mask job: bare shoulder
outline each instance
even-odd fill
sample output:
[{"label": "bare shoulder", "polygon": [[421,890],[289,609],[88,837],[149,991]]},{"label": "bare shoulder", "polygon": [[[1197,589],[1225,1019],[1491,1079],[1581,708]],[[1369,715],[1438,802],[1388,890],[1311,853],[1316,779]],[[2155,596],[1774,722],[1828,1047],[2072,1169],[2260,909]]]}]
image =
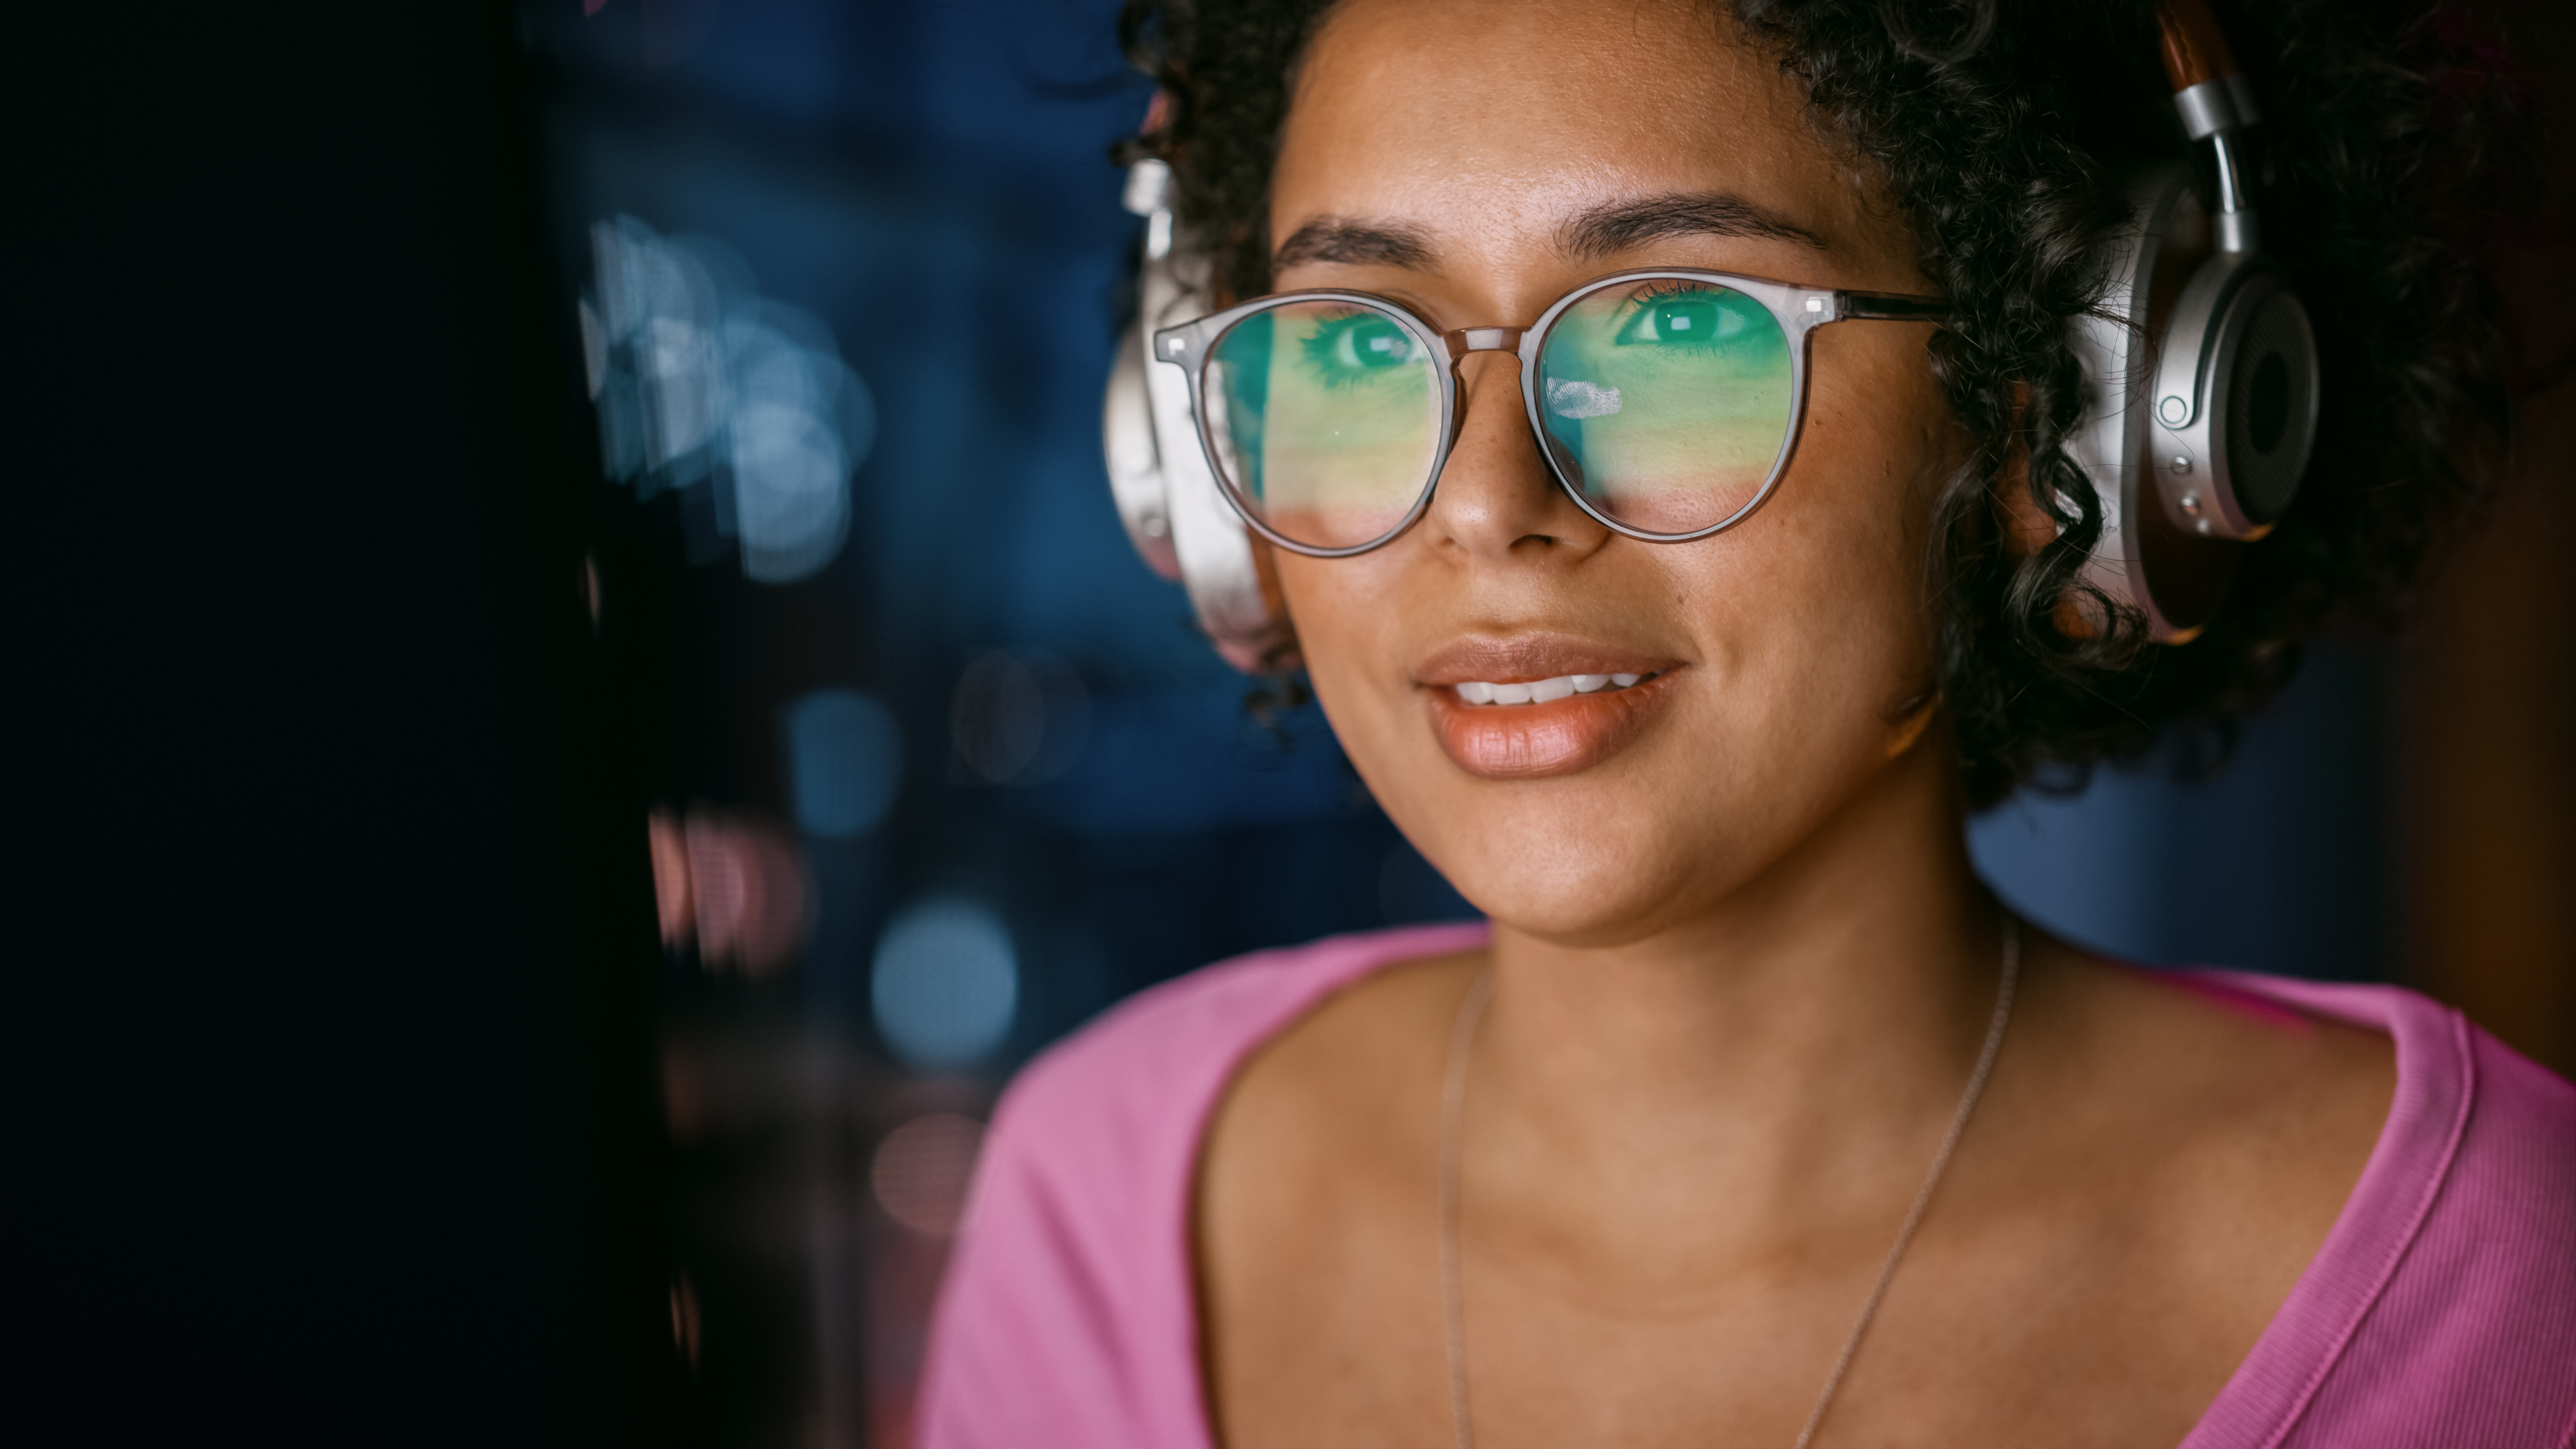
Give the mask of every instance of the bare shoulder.
[{"label": "bare shoulder", "polygon": [[[2021,1090],[2013,1093],[2022,1182],[2059,1209],[2053,1221],[2098,1233],[2095,1242],[2120,1245],[2103,1266],[2126,1282],[2104,1285],[2141,1307],[2136,1326],[2158,1347],[2200,1346],[2210,1361],[2186,1376],[2223,1378],[2273,1318],[2348,1202],[2388,1118],[2397,1074],[2389,1037],[2310,1015],[2268,998],[2187,974],[2158,974],[2105,963],[2053,942],[2034,954],[2030,1010],[2015,1026]],[[2123,1351],[2155,1352],[2145,1341]]]},{"label": "bare shoulder", "polygon": [[[1424,1023],[1446,1024],[1476,971],[1484,965],[1489,952],[1481,947],[1395,963],[1332,994],[1271,1039],[1246,1066],[1241,1081],[1258,1075],[1281,1086],[1302,1081],[1309,1089],[1333,1093],[1354,1082],[1354,1068],[1385,1061],[1409,1047],[1418,1056]],[[1444,1029],[1427,1040],[1446,1040]]]},{"label": "bare shoulder", "polygon": [[2172,1137],[2208,1153],[2259,1154],[2280,1189],[2310,1176],[2340,1204],[2387,1119],[2397,1077],[2393,1044],[2386,1035],[2303,1012],[2285,1002],[2190,973],[2156,973],[2113,964],[2056,946],[2044,998],[2051,1028],[2038,1049],[2056,1055],[2051,1068],[2105,1089],[2093,1096],[2103,1113],[2168,1123]]},{"label": "bare shoulder", "polygon": [[[1321,1151],[1343,1156],[1363,1141],[1394,1149],[1413,1133],[1405,1103],[1435,1089],[1439,1065],[1433,1055],[1457,1002],[1486,956],[1481,948],[1406,961],[1380,970],[1332,994],[1271,1038],[1243,1062],[1221,1100],[1207,1142],[1207,1173],[1269,1162],[1282,1176],[1299,1175],[1300,1159]],[[1433,1102],[1426,1096],[1420,1105],[1426,1114]]]},{"label": "bare shoulder", "polygon": [[1484,957],[1481,950],[1419,959],[1380,970],[1327,997],[1241,1064],[1207,1132],[1194,1197],[1194,1226],[1207,1374],[1222,1443],[1315,1443],[1368,1446],[1426,1442],[1442,1430],[1436,1316],[1416,1310],[1437,1300],[1421,1235],[1432,1219],[1441,1048],[1454,1009]]}]

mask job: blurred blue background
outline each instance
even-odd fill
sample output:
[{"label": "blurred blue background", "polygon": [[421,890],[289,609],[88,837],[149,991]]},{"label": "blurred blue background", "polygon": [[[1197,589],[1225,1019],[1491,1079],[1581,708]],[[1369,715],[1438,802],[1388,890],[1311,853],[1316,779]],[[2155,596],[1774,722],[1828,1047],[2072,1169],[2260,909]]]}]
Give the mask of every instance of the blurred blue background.
[{"label": "blurred blue background", "polygon": [[[1416,880],[1310,707],[1265,730],[1243,717],[1244,685],[1197,638],[1184,597],[1133,559],[1110,507],[1099,457],[1098,409],[1139,223],[1120,209],[1107,147],[1139,124],[1149,91],[1114,48],[1115,7],[1097,3],[837,7],[789,0],[656,7],[615,0],[588,17],[570,3],[530,13],[547,62],[551,192],[566,286],[596,287],[592,226],[628,216],[666,238],[711,237],[741,256],[763,295],[821,318],[875,402],[877,437],[853,475],[849,540],[827,569],[783,587],[752,585],[691,523],[712,480],[648,499],[676,559],[698,559],[684,655],[669,661],[674,714],[696,716],[724,742],[678,741],[670,792],[784,813],[789,762],[763,723],[817,688],[856,689],[884,705],[899,728],[901,782],[892,812],[864,848],[816,862],[822,916],[803,968],[817,1004],[855,1004],[871,931],[895,902],[929,891],[966,892],[1009,916],[1031,980],[1016,1044],[1032,1046],[1140,983],[1258,944],[1452,909],[1432,882]],[[959,729],[1001,751],[999,760],[960,757]],[[1035,741],[1013,761],[1014,733]]]}]

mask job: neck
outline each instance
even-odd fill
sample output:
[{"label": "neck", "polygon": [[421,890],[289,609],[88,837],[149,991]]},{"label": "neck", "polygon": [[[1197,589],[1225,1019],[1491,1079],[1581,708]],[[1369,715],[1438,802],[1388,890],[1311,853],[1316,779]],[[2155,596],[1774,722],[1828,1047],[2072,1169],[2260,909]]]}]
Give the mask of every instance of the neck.
[{"label": "neck", "polygon": [[1952,1109],[1988,1025],[1998,978],[2001,913],[1974,877],[1964,847],[1963,818],[1944,753],[1927,742],[1894,761],[1840,812],[1755,876],[1644,938],[1608,946],[1560,945],[1497,925],[1493,948],[1495,992],[1476,1055],[1478,1112],[1503,1117],[1555,1160],[1622,1177],[1637,1160],[1724,1161],[1736,1176],[1819,1170],[1841,1152],[1868,1155],[1913,1142]]}]

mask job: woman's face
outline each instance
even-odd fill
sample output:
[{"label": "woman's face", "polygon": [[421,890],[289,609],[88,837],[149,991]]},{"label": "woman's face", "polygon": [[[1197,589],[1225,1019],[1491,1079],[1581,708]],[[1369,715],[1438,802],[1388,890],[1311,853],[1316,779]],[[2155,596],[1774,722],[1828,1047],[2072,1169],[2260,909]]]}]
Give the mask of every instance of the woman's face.
[{"label": "woman's face", "polygon": [[[1463,427],[1426,516],[1390,545],[1346,560],[1277,555],[1278,572],[1317,692],[1358,771],[1409,837],[1473,902],[1514,927],[1565,943],[1608,944],[1661,930],[1758,876],[1891,769],[1947,780],[1912,759],[1933,674],[1924,536],[1933,492],[1964,446],[1928,368],[1923,325],[1853,321],[1813,333],[1808,405],[1795,461],[1766,505],[1731,530],[1690,543],[1649,544],[1609,532],[1556,486],[1532,439],[1509,354],[1471,354],[1462,372]],[[1629,267],[1704,267],[1814,286],[1925,293],[1908,234],[1878,191],[1806,117],[1802,93],[1711,9],[1659,0],[1569,7],[1537,0],[1344,0],[1315,37],[1284,134],[1271,207],[1279,289],[1338,287],[1392,296],[1440,327],[1523,326],[1580,282]],[[1468,704],[1454,686],[1634,673],[1642,683],[1527,704]]]}]

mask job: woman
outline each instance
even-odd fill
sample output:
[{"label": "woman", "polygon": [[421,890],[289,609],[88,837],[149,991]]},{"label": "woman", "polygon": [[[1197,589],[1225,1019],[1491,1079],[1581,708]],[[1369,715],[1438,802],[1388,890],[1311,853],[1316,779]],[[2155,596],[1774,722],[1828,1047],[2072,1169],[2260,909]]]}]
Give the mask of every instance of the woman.
[{"label": "woman", "polygon": [[[1929,7],[1670,0],[1205,0],[1142,10],[1134,33],[1171,100],[1140,147],[1174,164],[1184,232],[1230,304],[1291,292],[1362,294],[1286,305],[1208,357],[1211,460],[1261,527],[1298,656],[1355,767],[1407,836],[1490,920],[1249,957],[1147,992],[1030,1067],[1001,1108],[935,1331],[920,1421],[928,1445],[2404,1444],[2566,1444],[2576,1401],[2576,1091],[2407,992],[2117,967],[2013,923],[1971,873],[1962,821],[2040,769],[2078,769],[2173,722],[2220,722],[2264,696],[2319,619],[2385,602],[2462,499],[2488,387],[2470,281],[2430,243],[2445,187],[2475,179],[2476,87],[2407,69],[2385,36],[2327,6],[2229,18],[2269,97],[2268,246],[2297,268],[2327,364],[2315,462],[2279,532],[2250,550],[2210,633],[2176,650],[2082,571],[2103,523],[2068,449],[2087,402],[2068,327],[2099,299],[2129,166],[2189,152],[2156,76],[2156,19],[2144,5]],[[1687,392],[1669,368],[1789,369],[1746,339],[1798,327],[1801,296],[1877,319],[1813,330],[1792,456],[1774,480],[1671,481],[1691,460],[1770,447],[1749,384]],[[1455,441],[1412,493],[1371,487],[1423,465],[1407,418],[1438,397],[1442,338],[1454,336]],[[1510,353],[1558,300],[1578,297],[1541,391]]]}]

